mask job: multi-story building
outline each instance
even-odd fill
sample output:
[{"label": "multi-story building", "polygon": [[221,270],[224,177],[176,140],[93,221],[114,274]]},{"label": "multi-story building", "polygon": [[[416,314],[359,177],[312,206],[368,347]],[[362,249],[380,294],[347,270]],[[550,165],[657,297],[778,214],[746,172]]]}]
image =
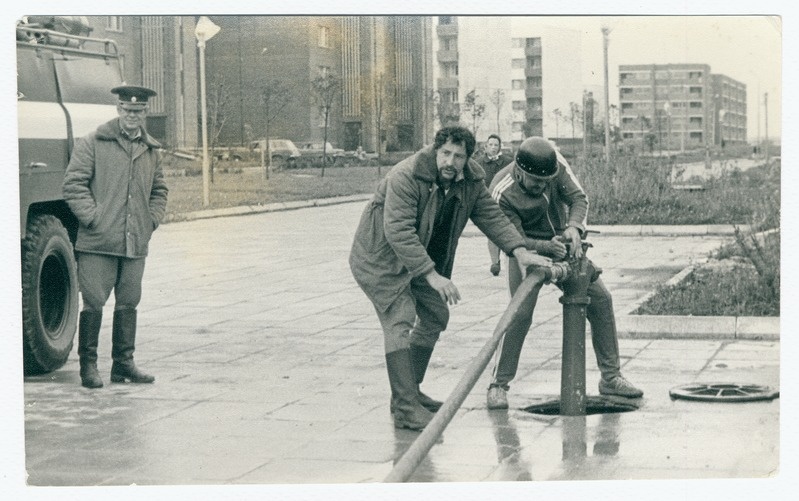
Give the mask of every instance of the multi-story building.
[{"label": "multi-story building", "polygon": [[[362,148],[375,152],[380,141],[383,149],[416,149],[428,140],[426,96],[430,93],[429,56],[429,18],[410,16],[375,17],[371,16],[322,17],[296,16],[211,16],[211,20],[221,27],[220,33],[208,42],[206,50],[209,94],[213,88],[226,100],[226,121],[218,140],[225,144],[245,144],[264,135],[267,124],[264,93],[277,88],[289,89],[280,102],[272,105],[269,136],[291,139],[296,142],[321,140],[324,133],[324,121],[319,102],[312,89],[314,80],[321,76],[332,75],[337,78],[340,92],[332,104],[328,130],[328,140],[346,149]],[[276,104],[283,108],[274,114]]]},{"label": "multi-story building", "polygon": [[714,144],[724,146],[728,144],[742,144],[747,142],[747,92],[746,85],[724,75],[711,74],[712,86],[714,121]]},{"label": "multi-story building", "polygon": [[619,95],[622,138],[628,143],[638,145],[645,149],[682,150],[715,145],[722,146],[722,138],[728,143],[744,143],[746,139],[746,89],[744,84],[722,75],[713,75],[708,64],[655,64],[651,65],[619,65]]},{"label": "multi-story building", "polygon": [[[526,137],[537,135],[553,138],[567,136],[583,137],[581,104],[583,92],[581,77],[579,32],[549,25],[538,17],[438,16],[435,20],[436,29],[432,44],[435,57],[433,68],[437,104],[435,116],[437,124],[459,122],[475,131],[478,141],[484,141],[490,133],[498,133],[509,143],[519,144]],[[474,106],[482,106],[482,116],[478,118]]]}]

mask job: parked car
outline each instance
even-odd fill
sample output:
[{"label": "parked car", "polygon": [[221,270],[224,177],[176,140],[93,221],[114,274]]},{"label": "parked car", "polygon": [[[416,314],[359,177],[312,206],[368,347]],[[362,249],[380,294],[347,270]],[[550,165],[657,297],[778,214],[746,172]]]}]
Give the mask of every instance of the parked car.
[{"label": "parked car", "polygon": [[300,144],[299,149],[304,159],[308,159],[313,163],[321,163],[322,156],[326,154],[327,165],[332,165],[342,157],[343,157],[345,153],[343,149],[334,147],[330,142],[326,142],[327,146],[326,149],[323,149],[324,142],[307,142]]},{"label": "parked car", "polygon": [[[272,164],[278,167],[296,167],[297,162],[301,156],[300,151],[292,141],[287,139],[269,139],[269,150],[272,160]],[[250,150],[259,152],[267,146],[264,138],[250,143]]]}]

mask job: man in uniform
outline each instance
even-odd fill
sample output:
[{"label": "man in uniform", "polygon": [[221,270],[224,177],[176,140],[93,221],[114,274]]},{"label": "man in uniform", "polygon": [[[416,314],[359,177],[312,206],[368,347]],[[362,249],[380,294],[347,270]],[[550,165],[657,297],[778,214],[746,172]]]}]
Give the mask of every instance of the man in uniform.
[{"label": "man in uniform", "polygon": [[[527,247],[555,260],[563,260],[567,255],[567,242],[572,257],[582,257],[582,239],[585,229],[588,207],[587,197],[568,163],[549,141],[540,137],[530,137],[521,144],[514,161],[496,175],[489,189],[502,211],[525,237]],[[591,327],[592,342],[601,374],[599,389],[601,394],[637,398],[644,394],[621,375],[618,342],[611,294],[599,278],[587,289],[590,302],[587,308],[587,318]],[[537,299],[532,298],[520,311],[516,319],[509,327],[497,351],[487,398],[489,409],[508,408],[507,393],[510,381],[515,377],[524,340],[532,324],[533,309]],[[510,257],[509,272],[509,288],[512,296],[524,277]]]},{"label": "man in uniform", "polygon": [[112,326],[112,382],[153,383],[155,378],[139,370],[133,360],[136,333],[137,307],[141,297],[141,286],[149,240],[165,214],[168,190],[164,181],[158,149],[162,146],[144,129],[149,99],[157,94],[152,90],[141,86],[124,85],[110,90],[118,96],[118,117],[99,126],[96,131],[77,141],[63,183],[64,198],[80,223],[75,247],[78,265],[78,278],[83,304],[79,322],[78,351],[82,386],[89,388],[99,388],[104,385],[96,366],[98,341],[103,309],[113,289],[116,298]]},{"label": "man in uniform", "polygon": [[437,132],[433,144],[394,166],[380,183],[374,196],[363,212],[354,240],[349,261],[355,280],[373,303],[384,333],[385,356],[392,395],[391,405],[395,428],[423,429],[442,403],[427,396],[419,390],[436,342],[449,321],[448,304],[456,304],[460,298],[459,291],[450,279],[458,241],[469,219],[504,251],[515,256],[522,266],[548,266],[552,261],[526,249],[524,239],[491,199],[483,181],[484,171],[471,157],[475,147],[475,140],[471,132],[462,127],[445,127]]}]

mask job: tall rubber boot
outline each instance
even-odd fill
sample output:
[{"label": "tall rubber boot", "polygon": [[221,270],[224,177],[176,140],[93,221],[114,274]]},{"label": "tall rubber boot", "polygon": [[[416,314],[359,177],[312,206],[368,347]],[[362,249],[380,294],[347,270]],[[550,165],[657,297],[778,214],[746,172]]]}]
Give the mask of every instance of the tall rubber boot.
[{"label": "tall rubber boot", "polygon": [[432,412],[437,412],[442,405],[442,402],[434,399],[424,394],[418,387],[423,380],[434,348],[414,344],[410,344],[410,354],[415,380],[417,387],[418,398],[421,405]]},{"label": "tall rubber boot", "polygon": [[81,383],[83,387],[94,389],[103,387],[103,382],[99,374],[96,363],[97,359],[97,350],[102,319],[102,312],[88,311],[81,311],[79,319],[79,328],[78,351],[79,358]]},{"label": "tall rubber boot", "polygon": [[402,349],[385,354],[387,368],[392,395],[394,424],[395,428],[405,428],[413,430],[421,430],[428,424],[434,415],[419,403],[410,355],[410,349]]},{"label": "tall rubber boot", "polygon": [[133,353],[135,349],[136,323],[136,317],[137,311],[133,309],[121,309],[114,311],[112,334],[112,358],[111,381],[115,383],[123,383],[127,381],[134,383],[154,383],[154,376],[141,372],[133,362]]}]

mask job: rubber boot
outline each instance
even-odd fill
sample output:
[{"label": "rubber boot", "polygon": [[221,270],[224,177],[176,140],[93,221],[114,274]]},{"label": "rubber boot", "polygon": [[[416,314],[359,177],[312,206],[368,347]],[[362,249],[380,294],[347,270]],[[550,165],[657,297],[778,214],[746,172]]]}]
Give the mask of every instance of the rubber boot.
[{"label": "rubber boot", "polygon": [[419,385],[423,380],[434,348],[414,344],[410,344],[410,355],[415,379],[417,386],[418,399],[421,405],[432,412],[437,412],[442,405],[442,402],[434,399],[426,395],[419,389]]},{"label": "rubber boot", "polygon": [[81,311],[79,321],[79,328],[78,351],[79,358],[81,383],[83,387],[95,389],[103,387],[103,382],[99,374],[96,363],[97,359],[97,350],[102,319],[102,312],[88,311]]},{"label": "rubber boot", "polygon": [[395,428],[405,428],[413,430],[421,430],[428,424],[434,415],[419,403],[410,356],[410,349],[401,349],[385,355],[387,368],[392,395],[394,424]]},{"label": "rubber boot", "polygon": [[154,383],[154,376],[141,372],[133,362],[133,353],[135,349],[136,323],[136,310],[130,309],[114,310],[112,334],[112,358],[111,381],[115,383],[123,383],[127,381],[134,383]]}]

